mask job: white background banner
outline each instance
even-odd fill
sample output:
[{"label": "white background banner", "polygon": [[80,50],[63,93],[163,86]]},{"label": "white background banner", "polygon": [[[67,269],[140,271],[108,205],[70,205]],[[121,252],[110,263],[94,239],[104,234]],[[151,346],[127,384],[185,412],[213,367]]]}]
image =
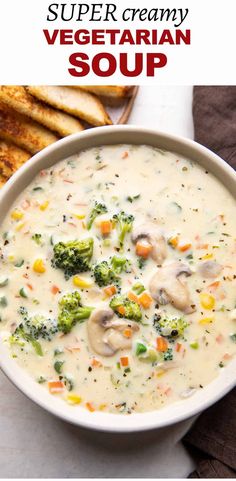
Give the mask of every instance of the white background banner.
[{"label": "white background banner", "polygon": [[[79,2],[64,0],[61,4],[50,0],[0,0],[0,37],[1,53],[0,84],[9,84],[141,84],[183,85],[190,84],[236,84],[235,52],[236,42],[236,0],[115,0],[97,1],[85,0]],[[167,43],[151,45],[147,44],[134,45],[127,43],[119,45],[121,34],[124,29],[129,30],[135,39],[137,30],[157,31],[157,37],[160,41],[163,30],[170,30],[169,41],[171,37],[176,41],[176,30],[191,31],[191,44],[187,45],[181,41],[179,45]],[[60,30],[68,30],[66,38],[73,42],[75,31],[88,29],[87,38],[91,37],[91,30],[114,30],[120,31],[116,36],[117,43],[111,46],[109,34],[103,32],[99,34],[104,40],[104,44],[93,45],[90,43],[82,45],[76,43],[63,45],[59,44]],[[88,73],[84,76],[73,76],[69,70],[72,66],[70,60],[72,54],[78,58],[82,54],[87,57],[82,66]],[[100,69],[106,72],[109,65],[108,59],[98,62],[97,54],[103,54],[113,59],[112,64],[113,74],[103,77],[92,67],[99,63]],[[139,54],[140,71],[134,76],[124,75],[121,70],[127,56],[127,65],[130,72],[135,66],[135,54]],[[147,62],[150,74],[153,58],[158,62],[158,55],[164,55],[167,61],[165,67],[154,66],[152,75],[147,76]],[[55,30],[59,30],[54,45],[49,45],[42,30],[48,30],[50,38]],[[104,21],[107,10],[107,4],[113,4],[109,7],[114,10],[115,20]],[[71,21],[61,21],[62,6],[64,3],[64,15],[69,19],[74,7],[74,15]],[[82,13],[89,9],[83,16],[81,21],[77,20],[79,11],[82,7]],[[160,21],[161,12],[170,9],[169,21],[165,13]],[[145,20],[149,13],[153,17],[156,11],[156,20]],[[93,7],[96,21],[90,21]],[[181,12],[186,15],[181,24]],[[129,19],[132,14],[136,15],[133,21]],[[119,54],[124,54],[121,63]],[[124,21],[121,15],[126,11]],[[46,19],[48,15],[50,19],[58,18],[50,21]],[[80,67],[74,66],[77,73]],[[51,12],[47,9],[52,5]],[[152,58],[150,54],[156,54]]]}]

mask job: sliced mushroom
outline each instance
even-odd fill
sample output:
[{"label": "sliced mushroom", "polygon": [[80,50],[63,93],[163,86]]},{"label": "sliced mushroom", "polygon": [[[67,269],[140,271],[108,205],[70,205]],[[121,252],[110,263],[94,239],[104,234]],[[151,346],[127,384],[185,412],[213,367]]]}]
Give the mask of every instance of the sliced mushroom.
[{"label": "sliced mushroom", "polygon": [[164,236],[159,227],[155,224],[150,222],[151,223],[146,223],[141,225],[137,227],[133,230],[131,238],[133,243],[136,244],[139,239],[145,239],[152,247],[151,255],[152,259],[156,261],[158,264],[162,264],[167,255],[167,251],[166,242]]},{"label": "sliced mushroom", "polygon": [[215,278],[220,274],[222,270],[222,266],[218,263],[215,261],[209,261],[211,260],[203,262],[199,265],[198,270],[202,277],[209,278]]},{"label": "sliced mushroom", "polygon": [[160,304],[165,305],[170,303],[176,308],[182,311],[187,314],[194,312],[194,307],[191,301],[189,292],[187,287],[184,281],[179,277],[183,275],[190,276],[192,272],[188,265],[178,262],[174,262],[176,263],[169,264],[159,268],[155,275],[152,278],[149,285],[150,292],[153,298]]},{"label": "sliced mushroom", "polygon": [[128,328],[134,332],[140,330],[136,322],[123,319],[113,319],[114,315],[113,310],[108,307],[104,307],[102,308],[98,308],[93,311],[88,321],[87,325],[89,342],[93,350],[98,354],[104,356],[112,356],[120,349],[127,349],[131,348],[132,344],[131,338],[124,337],[123,331]]}]

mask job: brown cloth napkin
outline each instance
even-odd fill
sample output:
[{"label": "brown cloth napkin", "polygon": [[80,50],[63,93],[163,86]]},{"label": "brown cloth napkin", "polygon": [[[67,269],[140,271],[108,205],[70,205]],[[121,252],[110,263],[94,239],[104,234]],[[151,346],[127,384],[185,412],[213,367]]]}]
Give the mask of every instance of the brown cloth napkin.
[{"label": "brown cloth napkin", "polygon": [[[185,445],[191,449],[191,453],[195,456],[198,461],[196,471],[189,476],[192,478],[236,478],[236,388],[226,396],[226,397],[203,413],[197,420],[190,432],[185,436],[184,441]],[[236,169],[236,87],[226,86],[201,86],[194,88],[193,99],[193,114],[195,134],[195,140],[209,148],[223,158],[232,166]]]}]

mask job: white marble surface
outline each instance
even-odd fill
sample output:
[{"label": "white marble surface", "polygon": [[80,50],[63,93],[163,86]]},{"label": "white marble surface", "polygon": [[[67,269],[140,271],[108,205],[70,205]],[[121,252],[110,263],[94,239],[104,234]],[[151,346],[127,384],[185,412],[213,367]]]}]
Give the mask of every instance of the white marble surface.
[{"label": "white marble surface", "polygon": [[[118,436],[86,431],[60,421],[44,411],[21,394],[0,371],[0,478],[44,478],[117,477],[153,477],[158,478],[185,477],[194,469],[194,464],[179,441],[190,425],[191,420],[161,431],[127,436]],[[146,125],[161,130],[189,137],[193,136],[191,112],[192,87],[141,87],[132,115],[129,123]]]}]

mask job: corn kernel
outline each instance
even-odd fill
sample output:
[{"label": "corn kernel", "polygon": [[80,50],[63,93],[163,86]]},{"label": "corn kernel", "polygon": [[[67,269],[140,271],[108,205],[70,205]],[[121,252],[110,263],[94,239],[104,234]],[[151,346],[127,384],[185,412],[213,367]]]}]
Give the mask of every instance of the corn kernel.
[{"label": "corn kernel", "polygon": [[202,325],[204,325],[212,323],[214,319],[213,317],[205,317],[207,318],[203,318],[199,320],[199,324]]},{"label": "corn kernel", "polygon": [[36,273],[40,273],[41,274],[45,272],[46,270],[46,268],[42,259],[36,259],[33,265],[33,269]]},{"label": "corn kernel", "polygon": [[201,293],[200,296],[200,300],[201,306],[205,309],[209,310],[214,308],[215,304],[215,300],[213,296],[207,293]]},{"label": "corn kernel", "polygon": [[47,208],[49,204],[49,201],[46,201],[40,205],[40,209],[41,211],[45,211]]},{"label": "corn kernel", "polygon": [[82,215],[73,213],[74,216],[79,220],[83,220],[85,217],[85,215]]},{"label": "corn kernel", "polygon": [[21,222],[22,223],[18,223],[15,229],[16,231],[20,231],[25,225],[25,223]]},{"label": "corn kernel", "polygon": [[18,210],[14,210],[13,212],[12,210],[11,217],[14,220],[20,220],[24,217],[24,213]]},{"label": "corn kernel", "polygon": [[203,256],[202,259],[202,260],[211,259],[213,258],[213,254],[207,254]]},{"label": "corn kernel", "polygon": [[73,283],[76,287],[83,288],[87,288],[91,287],[92,283],[78,276],[75,276],[73,279]]},{"label": "corn kernel", "polygon": [[82,402],[82,398],[79,396],[75,394],[69,394],[67,397],[67,401],[71,404],[80,404]]}]

